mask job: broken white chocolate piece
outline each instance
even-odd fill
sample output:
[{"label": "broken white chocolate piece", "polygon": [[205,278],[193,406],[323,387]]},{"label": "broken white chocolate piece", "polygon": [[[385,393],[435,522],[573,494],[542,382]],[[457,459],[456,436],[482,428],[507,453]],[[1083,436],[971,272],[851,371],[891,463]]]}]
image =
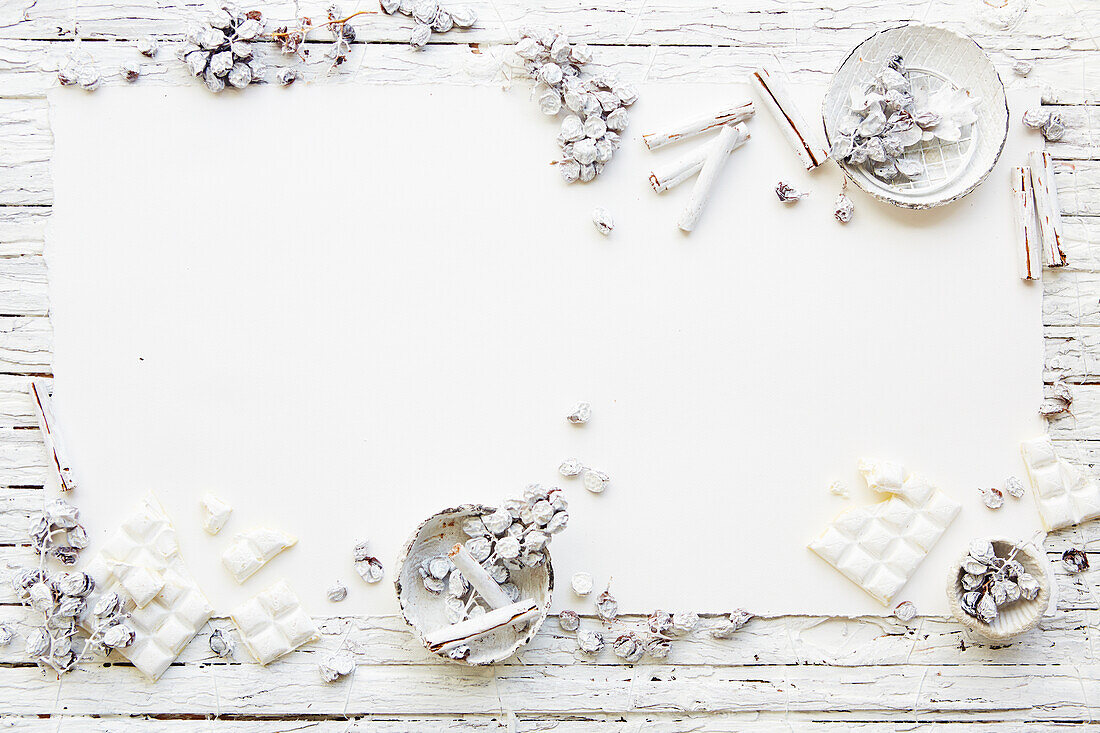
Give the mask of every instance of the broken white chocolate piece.
[{"label": "broken white chocolate piece", "polygon": [[854,507],[841,512],[820,537],[809,544],[810,549],[873,597],[885,605],[899,592],[960,510],[960,505],[918,474],[906,472],[902,466],[893,463],[860,461],[859,469],[871,489],[893,495],[888,500],[868,506]]},{"label": "broken white chocolate piece", "polygon": [[263,528],[255,528],[239,534],[222,555],[223,564],[238,583],[242,583],[282,551],[297,544],[297,538],[285,532]]},{"label": "broken white chocolate piece", "polygon": [[200,500],[200,508],[202,515],[202,526],[205,532],[211,535],[216,535],[223,527],[232,511],[232,506],[215,495],[208,492]]},{"label": "broken white chocolate piece", "polygon": [[708,131],[717,129],[723,126],[741,123],[749,119],[755,112],[752,102],[746,102],[739,105],[726,108],[714,114],[693,118],[676,126],[666,133],[649,133],[642,136],[643,141],[649,150],[653,150],[668,144]]},{"label": "broken white chocolate piece", "polygon": [[1050,531],[1074,525],[1100,516],[1100,486],[1076,467],[1056,455],[1050,437],[1044,436],[1021,444],[1021,451],[1043,524]]},{"label": "broken white chocolate piece", "polygon": [[260,665],[265,665],[319,637],[319,632],[313,621],[302,608],[298,597],[285,580],[281,580],[231,612],[231,618],[238,628],[241,640]]},{"label": "broken white chocolate piece", "polygon": [[[85,570],[94,582],[87,599],[87,607],[99,611],[118,608],[129,615],[127,625],[134,633],[133,642],[117,651],[143,673],[154,680],[160,677],[212,615],[213,609],[192,578],[181,557],[175,533],[163,509],[154,497],[148,496],[142,503],[137,513],[127,519],[116,534]],[[98,622],[94,612],[81,619],[81,626],[92,634]],[[132,593],[138,593],[144,602],[139,606]],[[148,598],[152,588],[158,591]]]},{"label": "broken white chocolate piece", "polygon": [[795,105],[789,92],[779,78],[771,74],[765,69],[759,69],[750,74],[750,79],[763,105],[771,114],[807,170],[811,170],[822,164],[829,156],[829,152],[816,128],[811,128]]}]

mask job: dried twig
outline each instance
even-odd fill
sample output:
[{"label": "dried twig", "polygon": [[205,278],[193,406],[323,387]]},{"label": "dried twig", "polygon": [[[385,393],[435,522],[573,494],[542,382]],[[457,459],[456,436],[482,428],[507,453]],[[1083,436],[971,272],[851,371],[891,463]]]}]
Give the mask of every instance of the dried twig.
[{"label": "dried twig", "polygon": [[644,142],[648,149],[654,150],[668,144],[727,125],[731,125],[743,122],[753,115],[755,110],[752,102],[746,102],[737,106],[726,108],[714,114],[693,118],[676,126],[666,133],[649,133],[642,136]]},{"label": "dried twig", "polygon": [[1012,170],[1011,181],[1017,237],[1016,250],[1020,278],[1026,280],[1040,280],[1042,266],[1039,236],[1036,230],[1035,203],[1030,171],[1029,167],[1016,167]]},{"label": "dried twig", "polygon": [[683,232],[692,232],[708,199],[714,183],[729,154],[735,148],[739,133],[734,126],[723,126],[717,138],[709,147],[706,159],[701,168],[687,205],[680,218],[678,226]]},{"label": "dried twig", "polygon": [[492,609],[498,609],[512,604],[511,598],[507,594],[463,544],[459,543],[454,545],[449,555],[452,562],[462,575]]},{"label": "dried twig", "polygon": [[532,599],[528,598],[428,633],[424,637],[430,651],[440,653],[464,645],[487,634],[514,623],[526,622],[536,617],[539,612],[536,602]]},{"label": "dried twig", "polygon": [[[661,170],[655,170],[650,173],[649,180],[655,192],[660,193],[675,187],[700,171],[709,151],[708,147],[704,146]],[[750,138],[750,134],[745,124],[738,124],[735,128],[738,132],[738,136],[733,145],[733,149],[739,147]]]},{"label": "dried twig", "polygon": [[791,96],[785,85],[776,77],[771,75],[766,69],[758,69],[752,73],[750,78],[762,102],[778,123],[784,135],[793,148],[807,170],[812,170],[827,160],[829,153],[820,137],[807,123],[795,105]]},{"label": "dried twig", "polygon": [[70,491],[76,488],[76,482],[72,472],[71,464],[64,449],[53,413],[51,400],[44,382],[40,380],[32,380],[29,389],[38,423],[41,432],[52,463],[60,478],[62,491]]},{"label": "dried twig", "polygon": [[1062,246],[1062,226],[1056,186],[1054,180],[1052,156],[1044,151],[1032,151],[1029,155],[1032,187],[1034,192],[1035,206],[1038,217],[1044,263],[1049,267],[1061,267],[1067,265],[1067,259]]}]

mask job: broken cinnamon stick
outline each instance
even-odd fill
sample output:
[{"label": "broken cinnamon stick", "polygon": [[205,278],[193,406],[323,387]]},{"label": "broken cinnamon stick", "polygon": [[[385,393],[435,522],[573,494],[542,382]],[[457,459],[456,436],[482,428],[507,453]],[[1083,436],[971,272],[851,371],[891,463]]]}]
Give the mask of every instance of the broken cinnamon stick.
[{"label": "broken cinnamon stick", "polygon": [[458,623],[441,628],[423,635],[429,649],[433,652],[443,652],[468,643],[487,634],[514,623],[526,622],[539,614],[535,599],[527,598]]},{"label": "broken cinnamon stick", "polygon": [[53,413],[51,400],[45,382],[41,380],[31,380],[29,390],[38,423],[51,462],[60,479],[62,491],[72,491],[76,486],[76,482],[72,472],[71,464],[67,457]]},{"label": "broken cinnamon stick", "polygon": [[723,127],[717,138],[708,148],[706,158],[700,170],[687,205],[680,218],[678,226],[684,233],[692,231],[708,199],[714,183],[730,152],[734,149],[738,134],[736,128],[727,125]]},{"label": "broken cinnamon stick", "polygon": [[753,72],[750,78],[762,102],[778,123],[784,135],[793,148],[807,170],[812,170],[827,160],[829,153],[820,133],[810,127],[796,106],[789,91],[779,78],[770,74],[766,69],[761,68]]},{"label": "broken cinnamon stick", "polygon": [[1038,217],[1043,262],[1049,267],[1061,267],[1067,265],[1067,259],[1062,246],[1062,226],[1057,193],[1054,178],[1052,157],[1046,151],[1032,151],[1029,155],[1029,162],[1031,170],[1031,180],[1035,203],[1035,210]]},{"label": "broken cinnamon stick", "polygon": [[724,126],[743,122],[753,115],[755,110],[752,101],[735,106],[726,108],[714,114],[694,118],[678,125],[668,132],[643,134],[642,138],[648,149],[654,150],[668,144]]},{"label": "broken cinnamon stick", "polygon": [[1041,278],[1042,263],[1039,236],[1036,230],[1035,203],[1031,179],[1031,170],[1027,167],[1014,167],[1011,176],[1011,185],[1013,197],[1013,206],[1017,235],[1016,247],[1019,275],[1023,280],[1037,280]]},{"label": "broken cinnamon stick", "polygon": [[[703,145],[700,149],[685,156],[674,163],[659,171],[651,171],[649,178],[651,185],[656,193],[661,193],[678,185],[697,173],[702,167],[708,153],[708,147]],[[741,146],[750,136],[747,126],[740,122],[735,127],[739,135],[734,143],[733,150]]]},{"label": "broken cinnamon stick", "polygon": [[512,604],[511,599],[499,585],[473,556],[462,543],[454,545],[449,554],[451,561],[463,576],[492,609],[498,609]]}]

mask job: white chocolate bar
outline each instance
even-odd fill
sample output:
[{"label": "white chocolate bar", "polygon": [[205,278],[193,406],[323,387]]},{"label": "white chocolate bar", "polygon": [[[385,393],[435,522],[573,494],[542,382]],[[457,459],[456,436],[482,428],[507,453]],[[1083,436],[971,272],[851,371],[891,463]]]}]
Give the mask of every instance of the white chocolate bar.
[{"label": "white chocolate bar", "polygon": [[[90,609],[104,595],[117,592],[131,617],[125,623],[135,631],[135,640],[131,645],[117,651],[153,680],[160,677],[212,615],[213,609],[189,573],[180,554],[175,532],[159,502],[151,495],[144,499],[137,513],[127,519],[118,532],[85,569],[96,583],[87,603]],[[93,632],[90,615],[81,623],[85,630]]]},{"label": "white chocolate bar", "polygon": [[1100,487],[1095,480],[1088,478],[1078,469],[1056,455],[1050,437],[1045,436],[1021,443],[1021,451],[1042,521],[1048,531],[1071,526],[1100,516]]},{"label": "white chocolate bar", "polygon": [[960,510],[960,505],[918,474],[907,474],[903,467],[895,463],[861,461],[859,468],[870,488],[893,496],[887,500],[876,504],[848,509],[841,513],[818,539],[809,544],[810,549],[884,605],[888,605],[905,584]]},{"label": "white chocolate bar", "polygon": [[317,638],[320,634],[312,620],[304,611],[297,596],[285,580],[281,580],[252,599],[241,605],[230,614],[240,633],[241,639],[260,665],[265,665]]},{"label": "white chocolate bar", "polygon": [[222,554],[223,564],[238,583],[242,583],[282,551],[297,544],[297,538],[285,532],[263,528],[256,528],[236,535],[234,541]]},{"label": "white chocolate bar", "polygon": [[200,508],[202,515],[202,526],[205,532],[211,535],[216,535],[222,528],[228,519],[232,511],[232,506],[212,493],[206,493],[200,500]]}]

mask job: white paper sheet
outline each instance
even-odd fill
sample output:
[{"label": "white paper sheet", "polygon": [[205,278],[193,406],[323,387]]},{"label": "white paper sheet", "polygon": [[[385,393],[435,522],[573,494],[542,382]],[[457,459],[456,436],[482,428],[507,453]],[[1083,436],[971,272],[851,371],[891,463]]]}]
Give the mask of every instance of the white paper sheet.
[{"label": "white paper sheet", "polygon": [[[524,92],[464,87],[337,86],[253,89],[217,97],[197,89],[58,90],[51,95],[56,203],[48,242],[58,411],[81,483],[78,501],[95,542],[108,535],[144,491],[154,489],[174,519],[188,564],[220,613],[284,576],[312,613],[393,612],[393,564],[404,539],[424,517],[444,507],[517,495],[528,482],[558,483],[570,491],[572,524],[553,541],[557,607],[591,608],[567,590],[572,573],[587,569],[601,588],[611,575],[622,607],[853,614],[886,611],[805,547],[848,502],[827,492],[831,480],[847,480],[855,503],[879,500],[857,478],[859,457],[893,459],[925,473],[965,507],[901,596],[928,613],[943,613],[946,565],[978,534],[1031,535],[1040,525],[1029,497],[991,513],[977,491],[1023,473],[1018,442],[1041,433],[1041,288],[1016,278],[1007,173],[1037,141],[1015,124],[1007,151],[987,183],[960,203],[927,212],[899,211],[852,190],[856,219],[844,227],[831,218],[841,176],[832,164],[806,175],[767,115],[750,121],[752,139],[732,156],[695,233],[685,237],[674,226],[691,184],[658,197],[647,186],[648,171],[685,153],[694,141],[647,153],[639,135],[751,92],[740,86],[646,85],[622,149],[595,184],[565,186],[554,168],[556,124],[542,117]],[[219,555],[235,533],[260,524],[293,532],[301,541],[239,587],[220,566]],[[569,455],[612,475],[613,486],[597,497],[555,473]],[[353,574],[351,549],[367,537],[387,566],[387,583],[368,587]],[[233,516],[216,539],[201,532],[198,499],[211,490],[234,504]],[[780,177],[813,193],[799,204],[783,207],[773,192]],[[590,219],[594,206],[608,207],[618,224],[610,239],[597,234]],[[592,401],[593,421],[581,429],[564,418],[579,399]],[[338,578],[349,584],[347,602],[327,603],[323,590]],[[803,91],[807,111],[815,111],[821,90]]]}]

